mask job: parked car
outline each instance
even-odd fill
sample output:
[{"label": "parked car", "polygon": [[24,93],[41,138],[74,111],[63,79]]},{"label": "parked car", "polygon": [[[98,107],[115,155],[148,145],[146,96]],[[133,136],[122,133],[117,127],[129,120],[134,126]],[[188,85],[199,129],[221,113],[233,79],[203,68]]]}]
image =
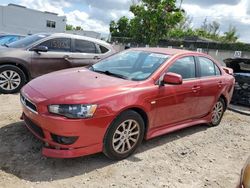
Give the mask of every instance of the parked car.
[{"label": "parked car", "polygon": [[241,172],[240,181],[240,182],[237,188],[250,188],[250,157],[249,157],[244,166]]},{"label": "parked car", "polygon": [[13,35],[7,34],[9,35],[0,35],[0,45],[2,46],[6,45],[5,46],[11,43],[19,40],[24,38],[26,36],[18,35]]},{"label": "parked car", "polygon": [[238,105],[240,105],[250,107],[250,59],[248,58],[228,58],[230,59],[225,59],[224,61],[227,67],[232,68],[234,71],[234,75],[236,82],[232,99],[232,103]]},{"label": "parked car", "polygon": [[234,77],[226,73],[220,65],[209,56],[201,53],[180,50],[159,48],[139,48],[124,51],[107,58],[88,68],[78,68],[65,70],[45,75],[30,81],[21,91],[21,98],[23,110],[23,118],[27,127],[33,134],[46,143],[42,153],[46,156],[60,158],[69,158],[87,155],[103,151],[110,159],[123,159],[132,154],[142,141],[186,127],[198,124],[207,123],[211,126],[218,126],[233,94]]},{"label": "parked car", "polygon": [[112,46],[104,41],[92,38],[68,34],[63,33],[59,34],[38,34],[30,36],[10,44],[5,47],[0,48],[0,93],[13,93],[18,92],[25,83],[34,78],[50,72],[68,68],[91,65],[104,58],[109,56],[115,52]]}]

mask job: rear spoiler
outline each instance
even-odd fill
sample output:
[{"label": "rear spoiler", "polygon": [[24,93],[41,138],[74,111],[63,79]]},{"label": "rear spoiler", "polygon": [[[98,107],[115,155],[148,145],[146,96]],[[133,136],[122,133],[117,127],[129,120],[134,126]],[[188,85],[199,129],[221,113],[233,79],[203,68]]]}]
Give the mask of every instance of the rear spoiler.
[{"label": "rear spoiler", "polygon": [[228,74],[233,75],[233,69],[226,67],[222,67],[224,71]]}]

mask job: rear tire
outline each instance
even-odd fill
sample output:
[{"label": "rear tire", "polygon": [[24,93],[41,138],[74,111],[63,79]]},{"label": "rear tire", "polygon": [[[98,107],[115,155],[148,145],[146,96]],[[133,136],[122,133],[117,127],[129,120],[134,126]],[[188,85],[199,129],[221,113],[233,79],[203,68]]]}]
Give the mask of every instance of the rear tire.
[{"label": "rear tire", "polygon": [[211,123],[210,121],[209,125],[212,126],[218,126],[220,123],[226,109],[226,105],[224,100],[223,98],[219,98],[219,99],[214,106],[212,113]]},{"label": "rear tire", "polygon": [[25,75],[23,71],[17,67],[12,65],[2,65],[4,66],[0,66],[0,93],[7,94],[15,93],[19,91],[23,86],[25,83],[26,79]]},{"label": "rear tire", "polygon": [[132,154],[142,142],[144,135],[145,128],[143,119],[142,118],[137,112],[130,110],[129,110],[120,114],[111,124],[109,128],[106,133],[104,140],[104,146],[103,151],[106,156],[111,159],[116,160],[120,160],[125,158]]}]

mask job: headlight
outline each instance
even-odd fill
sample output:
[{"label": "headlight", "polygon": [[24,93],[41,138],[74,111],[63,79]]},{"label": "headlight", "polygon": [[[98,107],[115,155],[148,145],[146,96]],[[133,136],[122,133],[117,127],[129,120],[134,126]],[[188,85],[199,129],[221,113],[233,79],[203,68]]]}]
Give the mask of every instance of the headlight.
[{"label": "headlight", "polygon": [[73,119],[82,118],[88,118],[92,117],[95,111],[96,111],[97,105],[88,105],[76,104],[70,105],[66,104],[63,104],[59,105],[49,105],[48,107],[48,111],[51,113],[60,115],[64,116],[68,118],[75,118]]}]

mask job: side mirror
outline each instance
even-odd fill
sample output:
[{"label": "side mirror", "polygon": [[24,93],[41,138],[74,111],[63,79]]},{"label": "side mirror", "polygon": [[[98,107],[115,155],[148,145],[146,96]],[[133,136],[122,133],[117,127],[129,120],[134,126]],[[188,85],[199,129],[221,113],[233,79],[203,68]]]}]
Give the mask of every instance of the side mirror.
[{"label": "side mirror", "polygon": [[48,47],[46,46],[37,46],[33,48],[32,49],[32,50],[38,53],[41,52],[47,52],[48,51]]},{"label": "side mirror", "polygon": [[178,74],[170,72],[169,72],[165,74],[162,81],[164,85],[165,84],[178,85],[182,84],[182,76]]}]

